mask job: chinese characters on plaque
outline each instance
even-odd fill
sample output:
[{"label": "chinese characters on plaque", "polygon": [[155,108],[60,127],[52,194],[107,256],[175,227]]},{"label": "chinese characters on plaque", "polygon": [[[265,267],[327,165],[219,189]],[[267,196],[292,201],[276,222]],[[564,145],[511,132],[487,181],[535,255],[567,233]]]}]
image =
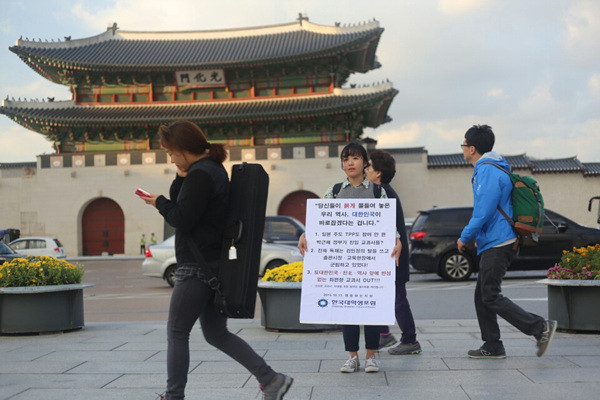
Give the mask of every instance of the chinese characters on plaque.
[{"label": "chinese characters on plaque", "polygon": [[176,71],[175,75],[176,75],[177,86],[196,87],[219,86],[226,86],[224,70],[220,69],[215,69],[213,70],[198,70],[180,71]]},{"label": "chinese characters on plaque", "polygon": [[307,204],[306,235],[308,250],[304,258],[304,264],[300,319],[300,323],[324,323],[347,324],[394,325],[395,270],[395,260],[391,256],[396,238],[396,205],[394,200],[380,199],[308,199]]}]

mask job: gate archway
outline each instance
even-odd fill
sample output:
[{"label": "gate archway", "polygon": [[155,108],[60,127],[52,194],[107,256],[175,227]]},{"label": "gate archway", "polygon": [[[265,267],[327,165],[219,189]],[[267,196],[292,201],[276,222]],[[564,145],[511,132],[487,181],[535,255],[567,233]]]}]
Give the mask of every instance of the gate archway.
[{"label": "gate archway", "polygon": [[124,253],[124,214],[120,206],[114,201],[108,198],[99,198],[88,204],[83,213],[82,218],[82,235],[83,255],[101,255],[102,253],[115,254],[120,254]]},{"label": "gate archway", "polygon": [[310,191],[300,190],[291,193],[284,197],[279,206],[278,211],[278,215],[285,215],[293,217],[305,224],[306,212],[306,200],[313,198],[319,198],[320,197]]}]

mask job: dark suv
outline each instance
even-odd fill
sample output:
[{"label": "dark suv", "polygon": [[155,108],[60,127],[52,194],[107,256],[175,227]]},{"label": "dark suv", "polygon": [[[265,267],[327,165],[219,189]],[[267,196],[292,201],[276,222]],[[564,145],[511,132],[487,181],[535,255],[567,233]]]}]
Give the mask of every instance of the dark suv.
[{"label": "dark suv", "polygon": [[[446,280],[455,281],[465,280],[474,272],[478,271],[478,259],[473,239],[467,245],[467,250],[461,254],[457,251],[456,244],[462,230],[467,224],[472,215],[473,207],[454,207],[450,208],[435,208],[420,212],[413,225],[410,232],[410,263],[416,270],[436,273]],[[510,265],[509,270],[528,270],[547,269],[553,266],[560,260],[563,250],[600,243],[600,230],[582,226],[557,213],[546,209],[545,213],[546,217],[538,245],[528,247],[524,246],[520,247],[518,255]]]}]

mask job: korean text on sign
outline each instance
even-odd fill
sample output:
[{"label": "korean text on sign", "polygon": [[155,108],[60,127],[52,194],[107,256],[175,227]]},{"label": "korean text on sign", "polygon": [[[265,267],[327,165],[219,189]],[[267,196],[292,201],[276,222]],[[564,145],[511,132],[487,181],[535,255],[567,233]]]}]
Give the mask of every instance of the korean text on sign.
[{"label": "korean text on sign", "polygon": [[308,199],[307,204],[306,235],[308,250],[304,258],[304,265],[300,322],[305,323],[362,324],[373,325],[385,325],[394,323],[395,267],[395,261],[391,255],[396,239],[396,213],[394,200],[380,199]]}]

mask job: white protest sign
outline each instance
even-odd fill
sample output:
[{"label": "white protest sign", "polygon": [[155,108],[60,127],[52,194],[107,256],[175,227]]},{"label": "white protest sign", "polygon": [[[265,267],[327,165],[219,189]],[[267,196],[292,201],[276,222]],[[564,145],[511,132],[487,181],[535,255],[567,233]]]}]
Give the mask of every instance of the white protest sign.
[{"label": "white protest sign", "polygon": [[394,325],[395,271],[395,260],[391,256],[396,238],[396,200],[380,199],[308,199],[307,203],[306,234],[308,250],[304,257],[304,262],[300,319],[300,323],[326,323],[360,325]]}]

